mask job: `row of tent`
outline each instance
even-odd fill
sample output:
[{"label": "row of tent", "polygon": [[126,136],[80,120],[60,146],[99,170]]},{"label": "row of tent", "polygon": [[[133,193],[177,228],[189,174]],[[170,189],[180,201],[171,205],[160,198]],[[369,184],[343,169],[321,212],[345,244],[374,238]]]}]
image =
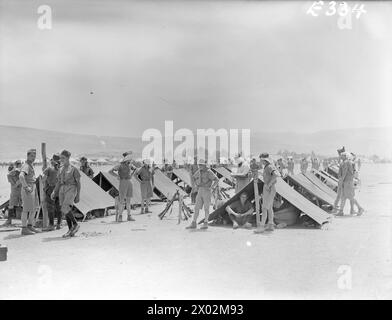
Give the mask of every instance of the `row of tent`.
[{"label": "row of tent", "polygon": [[[337,181],[336,177],[329,172],[313,170],[310,172],[287,176],[285,179],[279,178],[276,186],[277,194],[293,206],[311,218],[320,225],[330,221],[331,216],[328,212],[332,207],[336,197]],[[80,202],[74,206],[85,216],[91,211],[112,208],[114,205],[113,190],[118,192],[119,186],[119,182],[116,177],[107,172],[100,172],[92,179],[88,178],[85,174],[81,173],[81,182],[82,186],[81,191]],[[191,182],[189,172],[183,168],[179,169],[174,169],[172,180],[163,173],[160,169],[156,169],[154,176],[154,195],[152,199],[154,201],[170,200],[174,195],[178,191],[183,197],[190,193]],[[222,167],[212,168],[220,179],[220,187],[229,189],[235,185],[229,169]],[[254,199],[254,193],[253,182],[250,183],[211,214],[211,219],[228,205],[237,200],[242,192],[247,192],[251,200]],[[137,177],[133,176],[132,180],[133,188],[133,204],[140,204],[141,200],[140,187],[140,182]],[[259,176],[258,185],[260,194],[263,186],[262,176]],[[3,208],[6,204],[1,205]]]}]

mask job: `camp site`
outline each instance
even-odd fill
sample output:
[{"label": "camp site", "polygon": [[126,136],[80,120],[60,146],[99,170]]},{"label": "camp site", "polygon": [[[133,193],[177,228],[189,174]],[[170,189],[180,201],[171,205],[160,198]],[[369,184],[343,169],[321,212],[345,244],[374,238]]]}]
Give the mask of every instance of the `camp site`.
[{"label": "camp site", "polygon": [[[221,299],[218,310],[238,312],[241,300],[384,300],[392,298],[392,18],[392,1],[337,1],[161,0],[54,0],[42,1],[0,0],[0,296],[6,311],[20,312],[7,303],[12,300],[149,300],[152,313],[160,319],[166,307],[171,317],[191,319],[173,300],[185,300],[200,307]],[[265,317],[264,311],[310,314],[307,308],[267,308],[255,302],[258,317]],[[134,319],[149,319],[146,307],[141,317],[131,305],[125,309]],[[103,303],[97,309],[83,303],[81,309],[114,312]],[[30,313],[53,313],[33,302]],[[251,319],[245,304],[242,318]]]}]

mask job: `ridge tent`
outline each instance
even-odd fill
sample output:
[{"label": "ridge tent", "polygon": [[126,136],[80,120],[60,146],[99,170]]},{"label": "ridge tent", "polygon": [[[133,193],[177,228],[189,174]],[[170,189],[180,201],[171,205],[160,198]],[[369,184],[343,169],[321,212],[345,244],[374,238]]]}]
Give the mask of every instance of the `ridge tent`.
[{"label": "ridge tent", "polygon": [[111,197],[106,193],[93,181],[87,175],[80,171],[81,178],[80,180],[81,184],[80,201],[75,206],[85,217],[89,211],[100,209],[106,209],[114,206],[112,197]]},{"label": "ridge tent", "polygon": [[338,194],[326,185],[311,172],[307,172],[303,175],[306,175],[304,176],[313,183],[321,190],[330,196],[334,199],[336,199],[337,195]]},{"label": "ridge tent", "polygon": [[327,175],[322,171],[319,171],[313,168],[311,172],[323,183],[331,189],[336,192],[337,191],[338,183],[336,180]]},{"label": "ridge tent", "polygon": [[235,185],[234,179],[231,175],[231,173],[227,168],[223,167],[217,167],[211,169],[216,172],[219,178],[223,178],[227,180],[232,187]]},{"label": "ridge tent", "polygon": [[[100,171],[93,179],[93,181],[98,185],[106,192],[109,192],[113,187],[118,193],[119,189],[119,180],[113,175],[108,172],[104,172]],[[132,196],[133,203],[140,204],[141,202],[141,195],[140,184],[139,180],[135,177],[134,176],[131,178],[131,182],[133,187],[133,198]],[[154,192],[152,199],[150,200],[155,201],[160,200],[160,199]]]},{"label": "ridge tent", "polygon": [[331,196],[320,189],[312,182],[305,177],[301,172],[300,174],[292,175],[288,175],[286,178],[289,184],[294,186],[303,188],[304,190],[310,194],[315,197],[320,201],[330,206],[333,206],[335,200],[336,199]]},{"label": "ridge tent", "polygon": [[175,184],[180,185],[178,184],[183,183],[183,190],[189,194],[191,190],[191,180],[190,173],[184,168],[178,168],[180,169],[174,168],[173,171],[173,177],[174,179],[172,180]]},{"label": "ridge tent", "polygon": [[185,196],[188,194],[178,186],[163,173],[160,169],[156,168],[154,172],[154,187],[154,191],[162,197],[167,199],[171,199],[173,197],[177,190],[179,191],[180,195]]},{"label": "ridge tent", "polygon": [[[320,225],[330,222],[331,216],[323,210],[314,204],[287,184],[281,177],[278,176],[276,186],[277,194],[281,196],[285,200],[303,213],[311,218]],[[253,180],[239,192],[226,202],[219,208],[210,214],[209,220],[213,220],[220,214],[224,213],[226,207],[239,199],[241,193],[246,192],[248,195],[250,200],[254,200],[254,186]],[[260,194],[262,194],[263,187],[264,183],[261,177],[258,180],[258,189]],[[278,208],[277,212],[280,210]]]},{"label": "ridge tent", "polygon": [[338,177],[339,167],[335,165],[331,165],[333,166],[328,166],[327,171],[327,173],[334,177],[334,178],[338,179]]}]

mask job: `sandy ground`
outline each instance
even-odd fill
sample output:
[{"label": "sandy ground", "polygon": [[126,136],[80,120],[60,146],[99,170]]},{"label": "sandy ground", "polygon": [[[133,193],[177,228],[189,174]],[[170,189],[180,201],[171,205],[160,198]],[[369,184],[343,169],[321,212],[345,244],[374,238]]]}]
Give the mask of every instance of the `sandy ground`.
[{"label": "sandy ground", "polygon": [[188,222],[177,223],[177,206],[170,216],[161,221],[156,215],[163,209],[163,204],[153,205],[151,215],[138,215],[135,210],[136,222],[113,223],[113,216],[93,220],[83,223],[77,237],[69,239],[61,238],[66,229],[24,237],[20,237],[19,232],[0,232],[0,243],[8,247],[8,260],[0,263],[0,299],[50,298],[55,299],[207,299],[320,298],[335,299],[362,298],[379,299],[392,298],[392,216],[391,211],[392,175],[385,175],[391,173],[392,167],[381,167],[384,171],[373,171],[379,167],[372,167],[364,170],[362,178],[363,184],[357,197],[367,210],[364,216],[335,218],[326,230],[297,228],[277,230],[273,234],[257,235],[248,230],[234,230],[222,227],[211,227],[206,231],[189,231],[184,229]]}]

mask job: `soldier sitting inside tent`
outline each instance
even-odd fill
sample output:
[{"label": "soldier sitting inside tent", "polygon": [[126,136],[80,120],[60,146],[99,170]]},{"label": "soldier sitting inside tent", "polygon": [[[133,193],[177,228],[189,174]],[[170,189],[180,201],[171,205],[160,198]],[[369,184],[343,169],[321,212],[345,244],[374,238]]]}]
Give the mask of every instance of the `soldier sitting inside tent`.
[{"label": "soldier sitting inside tent", "polygon": [[241,226],[245,228],[250,228],[253,226],[249,221],[251,220],[254,210],[252,203],[250,202],[246,193],[242,193],[239,200],[226,207],[226,211],[229,217],[233,224],[233,229],[236,229]]}]

